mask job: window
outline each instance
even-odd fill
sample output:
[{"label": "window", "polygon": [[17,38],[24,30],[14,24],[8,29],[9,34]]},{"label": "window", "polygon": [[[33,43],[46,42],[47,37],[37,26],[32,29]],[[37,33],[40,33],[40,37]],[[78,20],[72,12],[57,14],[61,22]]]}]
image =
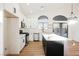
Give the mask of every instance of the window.
[{"label": "window", "polygon": [[58,35],[65,37],[68,37],[68,24],[66,23],[67,19],[65,16],[59,15],[57,17],[56,15],[53,19],[54,23],[53,21],[53,27],[52,25],[53,29],[53,32]]}]

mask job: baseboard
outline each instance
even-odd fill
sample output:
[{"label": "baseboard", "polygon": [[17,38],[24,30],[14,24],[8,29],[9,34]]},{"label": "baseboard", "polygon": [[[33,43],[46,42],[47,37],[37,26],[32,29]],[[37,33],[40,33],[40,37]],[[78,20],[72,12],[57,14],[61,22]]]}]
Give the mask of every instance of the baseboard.
[{"label": "baseboard", "polygon": [[34,40],[34,42],[39,42],[39,40]]},{"label": "baseboard", "polygon": [[25,47],[25,45],[19,52],[15,53],[16,52],[11,52],[5,55],[8,56],[19,56],[22,51]]},{"label": "baseboard", "polygon": [[8,51],[8,53],[4,56],[19,56],[19,51],[17,52],[12,51]]},{"label": "baseboard", "polygon": [[20,50],[19,55],[22,51],[26,46],[25,46]]},{"label": "baseboard", "polygon": [[19,54],[8,54],[5,56],[19,56]]}]

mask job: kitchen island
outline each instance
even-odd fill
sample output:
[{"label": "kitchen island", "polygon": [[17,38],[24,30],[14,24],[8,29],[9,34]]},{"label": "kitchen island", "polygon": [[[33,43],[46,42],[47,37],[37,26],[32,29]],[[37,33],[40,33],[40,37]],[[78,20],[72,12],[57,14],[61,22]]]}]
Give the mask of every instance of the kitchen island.
[{"label": "kitchen island", "polygon": [[60,36],[55,34],[44,34],[43,32],[42,36],[43,34],[43,39],[42,40],[43,44],[44,52],[46,56],[63,56],[67,54],[68,47],[67,44],[68,39],[65,37]]}]

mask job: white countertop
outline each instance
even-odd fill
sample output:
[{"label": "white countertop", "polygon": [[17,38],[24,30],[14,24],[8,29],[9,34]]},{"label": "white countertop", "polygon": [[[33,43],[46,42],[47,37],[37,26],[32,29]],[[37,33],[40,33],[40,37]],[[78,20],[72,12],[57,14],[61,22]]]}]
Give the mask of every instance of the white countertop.
[{"label": "white countertop", "polygon": [[69,38],[64,37],[54,34],[43,34],[45,33],[42,34],[47,41],[64,41],[68,39]]}]

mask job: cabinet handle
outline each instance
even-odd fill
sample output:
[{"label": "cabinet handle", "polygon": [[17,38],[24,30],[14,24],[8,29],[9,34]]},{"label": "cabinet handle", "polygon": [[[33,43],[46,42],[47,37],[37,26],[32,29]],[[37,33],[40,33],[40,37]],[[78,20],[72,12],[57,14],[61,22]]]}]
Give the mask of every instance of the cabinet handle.
[{"label": "cabinet handle", "polygon": [[23,44],[25,42],[24,38],[23,40]]}]

